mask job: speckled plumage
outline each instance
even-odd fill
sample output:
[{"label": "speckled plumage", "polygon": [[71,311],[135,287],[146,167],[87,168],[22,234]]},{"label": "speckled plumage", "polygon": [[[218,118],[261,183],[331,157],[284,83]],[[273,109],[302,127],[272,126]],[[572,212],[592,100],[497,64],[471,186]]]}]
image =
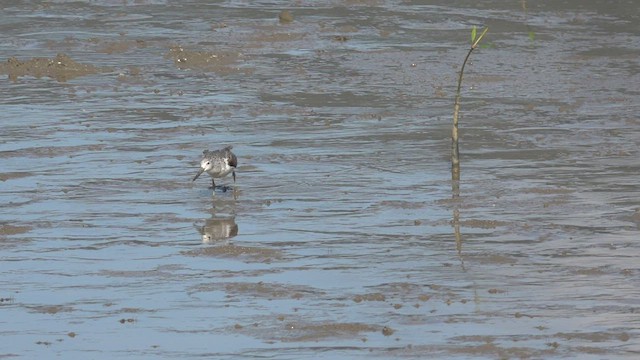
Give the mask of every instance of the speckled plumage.
[{"label": "speckled plumage", "polygon": [[207,172],[211,176],[213,188],[215,189],[215,178],[222,178],[226,176],[230,173],[233,175],[234,184],[236,180],[235,170],[237,166],[237,157],[231,150],[233,146],[228,146],[222,149],[213,151],[205,150],[203,152],[203,158],[200,163],[200,169],[193,179],[194,182],[203,172]]}]

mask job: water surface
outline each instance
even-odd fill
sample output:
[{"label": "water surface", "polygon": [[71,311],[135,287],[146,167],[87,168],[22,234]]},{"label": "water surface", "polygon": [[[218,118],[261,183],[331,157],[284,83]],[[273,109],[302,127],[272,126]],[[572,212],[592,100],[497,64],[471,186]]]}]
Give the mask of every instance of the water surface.
[{"label": "water surface", "polygon": [[[586,4],[581,1],[546,4],[512,1],[437,3],[378,1],[287,3],[125,1],[83,2],[52,1],[40,4],[8,2],[0,15],[0,122],[0,314],[0,357],[129,358],[369,358],[635,358],[640,351],[639,284],[640,171],[638,9],[632,2]],[[451,117],[457,76],[473,25],[491,27],[484,47],[475,52],[465,74],[461,128],[462,179],[460,198],[452,199],[449,158]],[[192,184],[201,152],[231,144],[239,158],[238,181],[220,180],[234,191],[212,193],[206,176]],[[278,14],[288,8],[295,21],[281,25]]]}]

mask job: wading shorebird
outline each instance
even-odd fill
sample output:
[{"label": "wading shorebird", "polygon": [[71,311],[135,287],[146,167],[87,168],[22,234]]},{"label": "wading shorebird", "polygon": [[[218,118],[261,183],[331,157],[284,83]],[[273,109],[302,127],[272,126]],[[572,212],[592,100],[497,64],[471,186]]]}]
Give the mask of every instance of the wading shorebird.
[{"label": "wading shorebird", "polygon": [[213,151],[205,150],[203,152],[203,158],[200,163],[200,168],[198,172],[195,176],[192,181],[195,181],[203,172],[207,172],[211,177],[214,191],[216,186],[214,178],[223,178],[232,172],[234,184],[236,180],[235,170],[237,166],[237,157],[231,150],[233,146],[228,146],[222,149]]}]

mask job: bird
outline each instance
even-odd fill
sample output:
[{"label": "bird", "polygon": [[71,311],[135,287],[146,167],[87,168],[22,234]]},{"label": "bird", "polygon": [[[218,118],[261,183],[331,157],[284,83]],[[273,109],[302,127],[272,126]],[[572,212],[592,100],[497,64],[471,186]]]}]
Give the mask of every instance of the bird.
[{"label": "bird", "polygon": [[203,150],[203,158],[200,163],[200,168],[192,181],[195,181],[203,172],[207,172],[211,177],[214,191],[216,186],[214,178],[222,178],[231,173],[235,184],[236,178],[235,170],[237,166],[237,157],[231,150],[233,146],[228,146],[226,147],[215,151]]}]

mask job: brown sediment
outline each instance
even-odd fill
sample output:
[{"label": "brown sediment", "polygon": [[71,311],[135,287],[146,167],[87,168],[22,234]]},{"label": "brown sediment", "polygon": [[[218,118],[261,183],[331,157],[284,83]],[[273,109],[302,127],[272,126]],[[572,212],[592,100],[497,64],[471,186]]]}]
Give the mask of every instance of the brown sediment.
[{"label": "brown sediment", "polygon": [[369,294],[360,295],[356,295],[352,298],[354,302],[359,303],[363,301],[385,301],[386,299],[385,295],[381,293],[371,293]]},{"label": "brown sediment", "polygon": [[17,226],[5,224],[1,225],[0,226],[0,236],[6,236],[11,235],[22,234],[28,232],[32,230],[32,228],[27,226]]},{"label": "brown sediment", "polygon": [[625,342],[631,339],[629,333],[623,331],[619,332],[608,332],[604,331],[602,332],[590,332],[558,333],[554,336],[556,336],[566,340],[571,340],[578,339],[585,340],[593,342],[605,342],[613,340],[621,341]]},{"label": "brown sediment", "polygon": [[74,309],[68,306],[58,305],[50,305],[48,306],[27,306],[27,308],[31,310],[31,312],[37,313],[52,314],[56,314],[60,312],[72,312],[73,310]]},{"label": "brown sediment", "polygon": [[275,283],[270,283],[258,282],[254,283],[248,282],[231,282],[229,283],[221,283],[203,284],[191,289],[195,292],[224,291],[230,296],[247,296],[259,298],[274,299],[299,299],[308,296],[318,297],[325,293],[312,287],[300,285],[291,285]]},{"label": "brown sediment", "polygon": [[[384,328],[378,325],[354,322],[309,322],[299,317],[279,314],[281,315],[268,316],[261,320],[254,319],[251,323],[243,324],[237,323],[227,328],[229,332],[239,333],[258,338],[264,339],[270,342],[276,341],[285,342],[298,342],[319,341],[329,339],[349,339],[356,338],[363,333],[384,332]],[[388,328],[387,332],[393,329]]]},{"label": "brown sediment", "polygon": [[350,338],[355,337],[364,332],[374,332],[379,331],[381,327],[362,323],[332,323],[310,324],[298,322],[289,322],[285,324],[285,331],[279,333],[280,337],[279,340],[287,342],[294,342],[315,341],[330,338]]},{"label": "brown sediment", "polygon": [[34,174],[30,172],[7,172],[5,173],[0,173],[0,181],[4,181],[12,179],[17,179],[30,176]]},{"label": "brown sediment", "polygon": [[487,229],[492,229],[510,224],[507,222],[495,220],[488,220],[472,219],[460,221],[460,225],[464,227],[474,228]]},{"label": "brown sediment", "polygon": [[245,260],[260,262],[269,262],[274,260],[278,260],[282,258],[282,252],[273,249],[256,247],[240,246],[228,244],[226,245],[207,247],[197,249],[183,252],[183,255],[190,256],[218,257],[237,258],[241,258]]},{"label": "brown sediment", "polygon": [[294,18],[290,11],[286,10],[284,10],[280,12],[279,17],[279,22],[283,24],[292,22],[294,19]]},{"label": "brown sediment", "polygon": [[16,81],[21,76],[33,76],[37,78],[45,77],[49,77],[61,82],[87,75],[108,71],[108,68],[101,68],[88,64],[84,64],[76,62],[67,55],[63,53],[59,53],[55,58],[34,58],[25,61],[21,61],[14,57],[9,58],[6,62],[0,64],[0,74],[7,74],[12,81]]},{"label": "brown sediment", "polygon": [[287,323],[285,325],[289,335],[280,340],[293,342],[304,341],[313,341],[328,338],[336,337],[341,338],[358,336],[361,332],[374,332],[379,330],[379,327],[367,324],[359,323],[336,323],[314,324]]},{"label": "brown sediment", "polygon": [[550,356],[555,353],[555,349],[538,349],[523,347],[504,347],[494,344],[491,338],[487,336],[487,342],[483,344],[452,347],[446,349],[452,354],[467,354],[476,357],[493,355],[496,358],[504,359],[509,358],[521,358],[542,357],[542,358]]},{"label": "brown sediment", "polygon": [[248,75],[254,71],[250,68],[240,66],[244,61],[244,55],[238,52],[228,51],[212,52],[187,50],[180,46],[173,46],[165,56],[165,58],[171,59],[179,69],[188,70],[196,70],[221,74],[242,73]]}]

